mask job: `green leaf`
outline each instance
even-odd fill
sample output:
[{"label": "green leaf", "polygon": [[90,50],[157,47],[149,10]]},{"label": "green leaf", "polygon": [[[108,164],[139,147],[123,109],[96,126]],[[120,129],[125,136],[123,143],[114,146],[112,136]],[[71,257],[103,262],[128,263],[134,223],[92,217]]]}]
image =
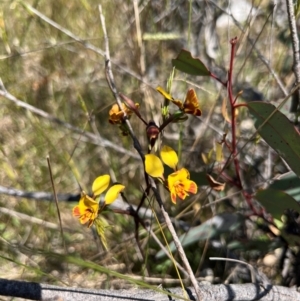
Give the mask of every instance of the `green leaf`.
[{"label": "green leaf", "polygon": [[197,58],[192,57],[191,53],[189,51],[182,49],[177,58],[172,60],[172,65],[177,69],[183,72],[191,75],[206,76],[210,76],[210,72],[206,66]]},{"label": "green leaf", "polygon": [[252,114],[255,118],[255,126],[262,138],[285,160],[293,171],[300,177],[300,135],[296,130],[293,125],[286,116],[279,111],[275,111],[276,107],[272,104],[261,102],[254,102],[256,101],[246,104]]},{"label": "green leaf", "polygon": [[244,241],[245,240],[239,241],[235,240],[228,243],[226,246],[229,250],[249,251],[252,250],[264,252],[273,250],[282,246],[283,245],[282,241],[278,240],[269,241],[271,240],[269,239],[265,240],[261,239],[252,239],[254,240]]},{"label": "green leaf", "polygon": [[264,189],[266,190],[261,190],[256,193],[256,197],[255,197],[265,208],[272,216],[275,220],[276,219],[280,220],[282,215],[284,214],[285,210],[289,209],[293,209],[300,213],[300,206],[295,199],[288,194],[283,191],[281,191],[273,189]]},{"label": "green leaf", "polygon": [[300,202],[300,178],[294,173],[290,172],[290,173],[283,175],[279,178],[274,181],[269,187],[269,188],[284,191],[292,197],[298,202]]}]

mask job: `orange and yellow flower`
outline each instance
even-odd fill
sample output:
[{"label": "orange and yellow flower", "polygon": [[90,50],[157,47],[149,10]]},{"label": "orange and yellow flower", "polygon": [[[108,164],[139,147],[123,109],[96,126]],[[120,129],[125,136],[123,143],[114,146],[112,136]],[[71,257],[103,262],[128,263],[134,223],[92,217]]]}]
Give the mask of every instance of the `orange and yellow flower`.
[{"label": "orange and yellow flower", "polygon": [[191,114],[197,116],[201,116],[202,113],[199,107],[199,102],[196,93],[194,89],[189,89],[186,95],[185,101],[183,102],[179,100],[175,99],[161,87],[157,87],[157,91],[162,94],[165,98],[169,100],[177,106],[183,112],[187,114]]},{"label": "orange and yellow flower", "polygon": [[[145,169],[147,173],[151,176],[155,178],[159,178],[164,184],[170,192],[172,202],[176,205],[177,196],[183,200],[191,193],[196,194],[198,189],[196,183],[190,180],[190,175],[187,169],[183,168],[177,170],[178,161],[178,157],[175,151],[171,148],[165,145],[161,150],[160,154],[162,161],[156,156],[152,154],[145,155]],[[174,172],[168,176],[167,181],[164,178],[164,170],[163,163],[171,168],[176,172]]]},{"label": "orange and yellow flower", "polygon": [[196,183],[190,180],[190,175],[187,169],[183,168],[181,168],[181,169],[173,173],[168,176],[168,187],[170,191],[172,203],[176,203],[176,196],[183,200],[189,195],[188,193],[196,194],[198,189]]},{"label": "orange and yellow flower", "polygon": [[[129,108],[123,103],[122,104],[122,109],[121,111],[118,105],[119,104],[114,104],[110,110],[109,113],[109,122],[112,124],[122,124],[124,120],[124,111],[129,119],[132,114],[132,110]],[[135,105],[136,109],[138,109],[139,105],[137,102]]]},{"label": "orange and yellow flower", "polygon": [[95,200],[108,188],[110,181],[110,175],[104,175],[96,178],[92,186],[93,196],[91,197],[82,191],[80,200],[78,205],[73,208],[73,216],[78,217],[81,224],[87,224],[90,228],[102,210],[103,210],[105,206],[110,204],[114,202],[118,196],[119,193],[124,190],[125,186],[118,184],[111,186],[107,192],[105,196],[103,205],[100,208],[99,201]]},{"label": "orange and yellow flower", "polygon": [[73,216],[78,217],[81,224],[85,224],[88,223],[88,227],[92,227],[91,226],[96,218],[97,218],[99,209],[99,203],[94,200],[94,199],[90,197],[83,191],[82,191],[80,200],[78,205],[73,208]]}]

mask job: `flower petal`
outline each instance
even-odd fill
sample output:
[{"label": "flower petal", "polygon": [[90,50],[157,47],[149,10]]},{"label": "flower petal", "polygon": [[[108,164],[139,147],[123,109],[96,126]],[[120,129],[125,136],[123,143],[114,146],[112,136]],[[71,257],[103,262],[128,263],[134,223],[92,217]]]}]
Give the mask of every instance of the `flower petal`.
[{"label": "flower petal", "polygon": [[99,209],[99,203],[89,196],[83,191],[82,191],[80,200],[79,201],[78,205],[73,208],[73,216],[78,217],[81,224],[86,224],[88,221],[88,227],[90,227],[93,223],[96,218],[97,218]]},{"label": "flower petal", "polygon": [[108,187],[110,182],[110,176],[108,175],[102,175],[104,176],[100,176],[95,179],[92,186],[92,189],[94,196],[97,196],[104,192]]},{"label": "flower petal", "polygon": [[176,188],[176,192],[178,197],[182,200],[184,200],[188,195],[188,194],[184,189],[182,185],[178,185]]},{"label": "flower petal", "polygon": [[162,87],[158,86],[156,89],[157,91],[163,95],[165,99],[172,100],[173,98],[170,94],[165,91]]},{"label": "flower petal", "polygon": [[81,213],[80,215],[80,209],[78,205],[74,207],[72,212],[73,214],[73,216],[78,217],[80,217]]},{"label": "flower petal", "polygon": [[174,186],[176,182],[181,182],[187,180],[185,179],[189,179],[189,173],[187,169],[183,168],[181,168],[181,169],[173,173],[168,176],[168,181],[169,189],[171,189],[170,187]]},{"label": "flower petal", "polygon": [[184,183],[184,190],[194,194],[196,194],[198,190],[198,187],[196,183],[190,180],[186,180]]},{"label": "flower petal", "polygon": [[189,194],[187,193],[189,192],[194,194],[197,193],[198,188],[195,182],[189,180],[189,173],[187,169],[183,168],[173,173],[168,176],[168,187],[171,195],[171,199],[173,203],[176,203],[176,199],[177,195],[180,199],[184,200]]},{"label": "flower petal", "polygon": [[124,120],[124,112],[125,112],[128,118],[129,118],[132,113],[132,111],[128,108],[126,107],[124,103],[121,104],[121,110],[118,104],[114,104],[109,112],[109,122],[112,124],[122,124]]},{"label": "flower petal", "polygon": [[93,218],[93,213],[88,210],[85,213],[80,216],[79,220],[81,224],[87,224],[85,223],[89,222],[88,225],[89,228],[92,224],[94,219]]},{"label": "flower petal", "polygon": [[198,99],[196,93],[194,89],[189,89],[187,93],[185,101],[183,105],[184,107],[184,112],[188,114],[192,114],[196,116],[201,116],[201,111],[199,108],[199,104]]},{"label": "flower petal", "polygon": [[184,105],[182,101],[175,99],[170,100],[172,101],[172,103],[176,105],[180,110],[184,110]]},{"label": "flower petal", "polygon": [[105,204],[108,205],[114,202],[118,196],[119,193],[125,189],[125,186],[120,184],[117,184],[110,187],[105,196]]},{"label": "flower petal", "polygon": [[178,157],[176,153],[172,148],[167,146],[163,146],[161,150],[160,155],[162,159],[163,163],[164,163],[168,166],[174,170],[178,169],[177,168],[178,161]]},{"label": "flower petal", "polygon": [[171,199],[172,203],[176,204],[176,199],[177,197],[175,187],[173,187],[170,192]]},{"label": "flower petal", "polygon": [[98,213],[99,207],[99,203],[89,196],[88,195],[84,195],[84,197],[82,197],[79,203],[80,213],[85,212],[88,208],[91,212]]},{"label": "flower petal", "polygon": [[164,170],[163,165],[160,159],[156,156],[152,154],[149,154],[145,155],[145,167],[146,173],[155,178],[161,177],[162,179]]}]

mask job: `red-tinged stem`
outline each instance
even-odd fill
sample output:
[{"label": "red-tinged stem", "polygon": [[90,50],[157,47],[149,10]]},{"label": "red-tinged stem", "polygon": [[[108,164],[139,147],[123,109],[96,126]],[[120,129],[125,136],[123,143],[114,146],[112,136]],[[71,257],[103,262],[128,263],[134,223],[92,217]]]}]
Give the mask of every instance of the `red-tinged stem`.
[{"label": "red-tinged stem", "polygon": [[231,147],[229,143],[227,142],[229,141],[224,141],[225,144],[229,151],[231,151]]},{"label": "red-tinged stem", "polygon": [[[236,105],[235,103],[237,99],[233,97],[232,86],[232,80],[233,62],[235,51],[234,53],[236,42],[237,44],[237,38],[235,38],[230,41],[232,46],[231,51],[231,55],[229,72],[228,77],[228,84],[227,86],[228,92],[231,108],[231,118],[232,134],[232,138],[231,149],[234,163],[236,172],[237,184],[237,186],[243,189],[243,188],[240,176],[240,170],[239,161],[237,157],[238,153],[237,150],[236,127],[236,109],[239,107],[245,106],[245,104],[240,104]],[[244,191],[243,190],[243,194],[245,198],[248,205],[252,211],[254,213],[260,215],[257,211],[253,204],[252,199],[252,195],[249,194]]]},{"label": "red-tinged stem", "polygon": [[244,107],[248,107],[246,103],[243,103],[235,105],[235,108]]},{"label": "red-tinged stem", "polygon": [[231,107],[231,120],[232,134],[232,138],[231,149],[236,172],[237,184],[237,186],[242,187],[242,185],[240,177],[240,171],[239,162],[237,156],[237,149],[236,128],[236,108],[234,104],[235,102],[232,89],[232,82],[233,66],[235,51],[235,46],[237,42],[237,37],[233,38],[230,42],[231,44],[231,50],[230,65],[228,75],[227,89]]},{"label": "red-tinged stem", "polygon": [[211,77],[218,81],[219,82],[225,87],[228,85],[226,84],[228,83],[224,82],[214,74],[210,72],[210,77]]},{"label": "red-tinged stem", "polygon": [[[222,174],[221,173],[223,179],[227,181],[227,182],[232,184],[233,185],[237,186],[237,184],[234,179],[233,179],[227,174],[223,171]],[[240,189],[242,189],[242,187],[237,187]]]},{"label": "red-tinged stem", "polygon": [[[253,213],[259,216],[262,216],[262,212],[258,212],[255,207],[252,201],[252,195],[246,192],[243,188],[241,179],[240,174],[240,168],[239,164],[237,147],[236,126],[236,109],[239,107],[247,106],[247,104],[236,104],[237,99],[239,95],[235,97],[233,96],[232,85],[233,67],[235,51],[235,47],[237,43],[237,37],[230,40],[231,48],[230,64],[228,74],[228,80],[225,84],[218,78],[213,74],[211,72],[210,76],[223,84],[227,89],[230,103],[231,111],[231,124],[232,140],[230,145],[225,141],[227,148],[231,151],[233,158],[235,169],[236,176],[236,180],[229,178],[227,174],[222,173],[222,177],[223,176],[228,178],[226,179],[244,192],[242,192],[249,207]],[[225,166],[228,164],[226,162]]]}]

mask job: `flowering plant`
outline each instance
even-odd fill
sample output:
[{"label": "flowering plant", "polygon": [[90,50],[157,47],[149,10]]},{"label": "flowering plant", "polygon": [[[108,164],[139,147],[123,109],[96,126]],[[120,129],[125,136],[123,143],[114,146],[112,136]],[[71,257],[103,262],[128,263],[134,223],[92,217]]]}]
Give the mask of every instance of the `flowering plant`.
[{"label": "flowering plant", "polygon": [[[164,145],[161,150],[160,154],[162,161],[155,155],[151,154],[147,154],[145,157],[145,169],[147,173],[151,176],[155,178],[159,178],[170,192],[172,202],[176,205],[177,196],[183,200],[191,193],[196,194],[198,189],[196,183],[190,180],[190,175],[188,170],[184,168],[178,169],[177,167],[178,161],[178,157],[175,151],[170,147]],[[169,175],[166,181],[164,178],[164,172],[163,163],[165,164],[175,171]]]},{"label": "flowering plant", "polygon": [[104,235],[103,222],[101,222],[101,218],[99,215],[105,208],[108,205],[112,204],[117,198],[119,193],[125,189],[125,185],[118,184],[111,186],[108,190],[104,198],[104,203],[100,206],[100,195],[108,188],[110,181],[110,175],[102,175],[95,179],[92,185],[92,189],[93,193],[92,197],[90,196],[84,191],[81,192],[81,197],[78,204],[73,209],[73,216],[78,217],[81,224],[87,224],[88,227],[91,227],[95,221],[98,233],[102,239],[103,244],[107,249],[106,241]]}]

